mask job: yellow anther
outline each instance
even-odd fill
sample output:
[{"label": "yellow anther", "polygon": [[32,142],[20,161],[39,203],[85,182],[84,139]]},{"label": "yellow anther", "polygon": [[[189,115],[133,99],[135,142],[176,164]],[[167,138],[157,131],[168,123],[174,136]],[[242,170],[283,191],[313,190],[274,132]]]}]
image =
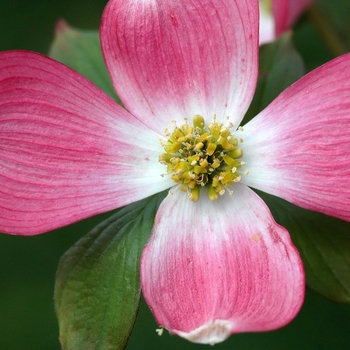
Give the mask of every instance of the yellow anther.
[{"label": "yellow anther", "polygon": [[175,153],[181,148],[181,144],[177,142],[176,143],[166,144],[168,145],[164,146],[164,150],[168,153],[170,154]]},{"label": "yellow anther", "polygon": [[217,158],[215,158],[212,164],[211,163],[212,168],[216,169],[217,168],[221,165],[221,163],[219,159]]},{"label": "yellow anther", "polygon": [[209,164],[207,160],[208,159],[202,159],[199,163],[201,167],[206,168]]},{"label": "yellow anther", "polygon": [[202,134],[197,138],[198,142],[202,142],[207,141],[208,137],[210,136],[209,133],[206,133],[208,132]]},{"label": "yellow anther", "polygon": [[198,175],[202,173],[203,173],[203,167],[199,166],[201,165],[197,165],[193,167],[193,172]]},{"label": "yellow anther", "polygon": [[235,148],[235,149],[227,153],[231,158],[237,159],[242,157],[243,156],[243,152],[241,148]]},{"label": "yellow anther", "polygon": [[192,189],[196,188],[197,186],[198,188],[197,183],[195,180],[192,180],[188,183],[188,187]]},{"label": "yellow anther", "polygon": [[212,180],[212,187],[217,187],[219,183],[220,182],[219,177],[218,175],[215,175]]},{"label": "yellow anther", "polygon": [[231,168],[236,166],[237,162],[237,161],[226,154],[223,157],[224,162],[231,167]]},{"label": "yellow anther", "polygon": [[169,173],[173,173],[174,171],[174,166],[169,164],[167,166],[167,172]]},{"label": "yellow anther", "polygon": [[215,189],[216,193],[220,194],[220,192],[222,192],[225,188],[225,186],[221,184],[219,184]]},{"label": "yellow anther", "polygon": [[193,132],[193,126],[192,128],[189,124],[185,124],[181,126],[182,133],[185,135],[191,135]]},{"label": "yellow anther", "polygon": [[187,160],[188,160],[188,162],[192,164],[193,161],[195,161],[195,163],[193,165],[197,164],[197,160],[198,161],[200,160],[200,156],[198,155],[192,155],[194,156],[189,156]]},{"label": "yellow anther", "polygon": [[178,164],[181,160],[179,157],[174,157],[170,159],[170,162],[174,165]]},{"label": "yellow anther", "polygon": [[207,193],[210,200],[213,201],[217,200],[218,196],[219,196],[217,192],[216,192],[214,187],[210,186],[208,186]]},{"label": "yellow anther", "polygon": [[228,128],[224,127],[222,127],[220,131],[221,132],[221,136],[226,137],[224,138],[230,137],[231,134]]},{"label": "yellow anther", "polygon": [[222,174],[222,178],[221,182],[224,184],[226,184],[233,181],[235,177],[235,175],[231,172],[222,172],[224,173],[220,173]]},{"label": "yellow anther", "polygon": [[[233,192],[228,187],[235,182],[239,182],[241,178],[239,171],[245,163],[237,160],[243,156],[243,150],[237,146],[240,141],[232,135],[230,129],[233,125],[226,126],[216,121],[215,117],[210,125],[206,128],[204,118],[197,114],[193,119],[193,125],[189,125],[187,121],[182,125],[178,127],[174,121],[175,128],[171,134],[167,129],[168,141],[161,140],[161,144],[166,152],[159,156],[159,161],[167,166],[167,172],[173,175],[170,177],[177,183],[182,191],[186,191],[190,199],[194,201],[198,201],[200,193],[200,189],[204,186],[211,201],[216,199],[227,191],[231,196]],[[249,173],[245,170],[244,174]]]},{"label": "yellow anther", "polygon": [[171,154],[166,153],[162,153],[159,157],[159,161],[163,164],[168,164],[166,163],[171,162],[172,157],[173,158]]},{"label": "yellow anther", "polygon": [[217,140],[218,139],[220,135],[220,131],[219,126],[215,125],[214,125],[211,131],[211,136],[212,134],[213,139]]},{"label": "yellow anther", "polygon": [[173,174],[171,178],[177,183],[181,181],[182,180],[182,176],[176,173],[174,174]]},{"label": "yellow anther", "polygon": [[210,142],[207,147],[207,153],[208,155],[212,155],[215,151],[217,147],[216,143],[214,143]]},{"label": "yellow anther", "polygon": [[189,165],[188,163],[184,161],[180,161],[179,163],[174,166],[174,170],[177,172],[182,172],[188,169]]},{"label": "yellow anther", "polygon": [[232,145],[227,138],[222,138],[221,142],[220,143],[225,150],[230,150],[234,147]]},{"label": "yellow anther", "polygon": [[184,192],[187,192],[188,186],[186,184],[182,184],[180,187],[180,190]]},{"label": "yellow anther", "polygon": [[187,184],[192,180],[191,173],[189,171],[185,171],[187,172],[184,172],[182,176],[184,183],[188,183]]},{"label": "yellow anther", "polygon": [[240,182],[241,181],[241,177],[239,174],[237,177],[233,179],[233,182]]},{"label": "yellow anther", "polygon": [[189,197],[192,201],[197,202],[199,200],[200,194],[200,187],[196,187],[192,189],[191,190],[189,194]]},{"label": "yellow anther", "polygon": [[197,151],[198,151],[202,149],[204,145],[204,143],[203,142],[199,142],[195,145],[194,150]]}]

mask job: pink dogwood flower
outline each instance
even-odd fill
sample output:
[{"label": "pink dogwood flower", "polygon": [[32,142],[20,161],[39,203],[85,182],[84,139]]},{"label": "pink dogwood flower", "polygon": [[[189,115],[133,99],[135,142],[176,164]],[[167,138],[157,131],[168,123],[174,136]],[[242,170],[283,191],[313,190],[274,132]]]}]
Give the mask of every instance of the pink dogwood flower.
[{"label": "pink dogwood flower", "polygon": [[268,43],[273,41],[281,35],[282,33],[291,28],[294,23],[306,8],[311,4],[312,0],[259,0],[260,10],[260,44]]},{"label": "pink dogwood flower", "polygon": [[0,231],[11,234],[30,235],[39,234],[93,215],[129,204],[166,189],[171,189],[159,208],[149,242],[142,253],[141,278],[143,293],[158,323],[173,333],[195,342],[214,344],[237,332],[266,331],[281,327],[293,319],[302,305],[305,285],[302,262],[286,230],[275,222],[267,206],[250,187],[276,195],[304,208],[350,221],[350,162],[349,151],[350,127],[350,55],[342,56],[310,73],[289,88],[243,128],[239,126],[253,96],[256,85],[258,66],[259,14],[257,1],[233,0],[110,0],[104,12],[100,32],[103,53],[113,84],[126,109],[120,106],[86,79],[63,65],[37,53],[16,51],[0,53]]}]

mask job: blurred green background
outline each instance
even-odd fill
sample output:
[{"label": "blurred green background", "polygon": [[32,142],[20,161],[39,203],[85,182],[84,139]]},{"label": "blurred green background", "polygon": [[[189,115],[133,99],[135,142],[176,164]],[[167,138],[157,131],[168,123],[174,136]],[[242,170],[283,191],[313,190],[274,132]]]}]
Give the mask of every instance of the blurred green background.
[{"label": "blurred green background", "polygon": [[[109,214],[105,214],[47,234],[34,237],[21,237],[0,235],[0,350],[53,350],[60,349],[58,338],[58,329],[53,306],[53,293],[55,273],[59,258],[71,245]],[[55,23],[62,18],[75,27],[94,29],[98,28],[102,11],[106,3],[105,0],[14,0],[2,2],[0,14],[0,50],[25,49],[46,53],[53,38]],[[350,306],[332,303],[308,290],[305,303],[298,317],[288,326],[280,330],[268,333],[235,335],[222,344],[216,345],[216,349],[252,350],[257,349],[306,349],[311,350],[332,349],[350,349]],[[142,304],[138,319],[127,349],[196,349],[208,347],[189,343],[176,337],[170,336],[165,332],[160,338],[155,331],[157,325],[146,306]],[[308,69],[314,68],[332,58],[332,54],[325,46],[314,27],[309,24],[308,18],[303,18],[296,28],[295,34],[296,46],[307,61]],[[327,1],[341,9],[338,15],[344,17],[350,7],[348,0]],[[328,2],[323,1],[325,9]]]}]

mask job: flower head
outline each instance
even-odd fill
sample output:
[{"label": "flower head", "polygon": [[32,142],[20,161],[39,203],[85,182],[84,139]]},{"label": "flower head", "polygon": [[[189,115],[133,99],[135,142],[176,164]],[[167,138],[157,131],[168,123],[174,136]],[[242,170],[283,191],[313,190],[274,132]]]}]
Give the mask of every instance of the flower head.
[{"label": "flower head", "polygon": [[260,12],[260,44],[268,43],[274,40],[287,30],[291,28],[302,12],[311,4],[312,0],[259,0]]},{"label": "flower head", "polygon": [[115,88],[127,110],[122,108],[87,80],[68,68],[46,57],[30,52],[5,52],[0,55],[0,174],[2,186],[0,200],[0,230],[7,233],[30,235],[41,233],[95,214],[125,205],[166,189],[171,189],[159,208],[149,242],[143,251],[141,271],[143,293],[159,324],[171,332],[195,342],[212,344],[224,340],[232,333],[275,329],[289,322],[300,309],[304,295],[304,274],[301,260],[286,230],[275,222],[267,206],[249,187],[253,187],[284,198],[302,207],[349,220],[350,178],[349,142],[350,138],[350,55],[343,56],[309,74],[288,89],[254,119],[242,128],[240,124],[254,94],[258,65],[258,1],[229,0],[110,0],[103,15],[100,35],[105,60]]}]

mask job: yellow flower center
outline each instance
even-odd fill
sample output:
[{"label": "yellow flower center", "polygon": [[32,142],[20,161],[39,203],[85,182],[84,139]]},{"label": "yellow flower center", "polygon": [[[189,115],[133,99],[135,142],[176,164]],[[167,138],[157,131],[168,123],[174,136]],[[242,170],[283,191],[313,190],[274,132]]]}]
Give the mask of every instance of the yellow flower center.
[{"label": "yellow flower center", "polygon": [[188,197],[194,201],[198,201],[201,188],[205,186],[209,199],[214,201],[227,190],[231,196],[234,192],[228,189],[233,183],[241,181],[241,169],[245,162],[239,160],[243,155],[242,149],[237,145],[244,140],[239,140],[233,136],[230,130],[234,125],[225,126],[221,123],[214,121],[206,128],[203,116],[197,115],[193,119],[193,127],[187,123],[180,126],[175,125],[174,131],[170,134],[166,129],[167,142],[161,144],[166,152],[161,154],[159,158],[160,162],[167,166],[167,171],[173,180],[180,185],[180,189],[188,193]]}]

